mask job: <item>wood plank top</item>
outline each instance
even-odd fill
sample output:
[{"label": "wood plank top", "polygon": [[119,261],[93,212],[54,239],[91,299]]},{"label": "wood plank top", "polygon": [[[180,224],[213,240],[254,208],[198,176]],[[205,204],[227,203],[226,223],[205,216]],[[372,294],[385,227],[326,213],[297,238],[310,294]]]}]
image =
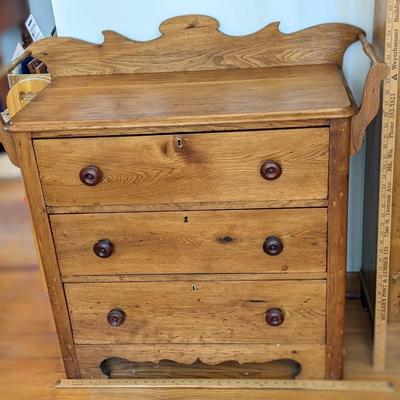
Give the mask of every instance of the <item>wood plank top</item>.
[{"label": "wood plank top", "polygon": [[162,127],[176,127],[177,131],[188,125],[199,128],[212,125],[218,126],[248,123],[265,123],[287,121],[299,121],[324,120],[353,116],[357,109],[348,90],[339,67],[334,64],[262,68],[141,74],[93,76],[58,77],[31,102],[12,119],[10,126],[10,132],[27,131],[45,135],[50,132],[75,131],[82,135],[86,131],[113,129],[135,129],[145,134],[147,129],[157,127],[162,131]]}]

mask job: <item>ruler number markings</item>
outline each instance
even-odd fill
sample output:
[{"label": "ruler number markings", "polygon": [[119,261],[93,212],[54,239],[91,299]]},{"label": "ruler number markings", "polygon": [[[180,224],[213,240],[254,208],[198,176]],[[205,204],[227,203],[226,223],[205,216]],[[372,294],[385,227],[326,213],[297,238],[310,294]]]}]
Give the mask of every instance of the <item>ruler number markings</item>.
[{"label": "ruler number markings", "polygon": [[387,21],[385,43],[385,61],[390,69],[390,76],[384,81],[384,92],[382,127],[382,132],[379,197],[378,223],[376,296],[374,344],[374,367],[378,370],[383,370],[385,366],[386,348],[386,336],[388,301],[388,296],[390,253],[392,206],[393,186],[393,174],[397,110],[398,104],[399,45],[400,11],[400,0],[388,0],[386,20]]},{"label": "ruler number markings", "polygon": [[389,382],[377,381],[341,381],[319,380],[286,380],[240,379],[195,379],[90,379],[62,380],[57,384],[57,388],[63,389],[86,388],[84,389],[115,388],[135,389],[146,388],[213,388],[236,389],[270,389],[293,390],[333,390],[337,391],[394,392],[394,387]]}]

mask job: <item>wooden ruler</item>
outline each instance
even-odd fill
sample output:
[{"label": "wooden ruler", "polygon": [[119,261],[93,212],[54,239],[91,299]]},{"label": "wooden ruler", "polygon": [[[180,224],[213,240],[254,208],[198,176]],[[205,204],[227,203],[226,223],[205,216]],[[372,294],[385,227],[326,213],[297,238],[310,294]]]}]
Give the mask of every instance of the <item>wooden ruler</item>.
[{"label": "wooden ruler", "polygon": [[385,369],[386,347],[387,314],[388,308],[389,268],[390,256],[391,233],[394,159],[395,145],[395,138],[397,126],[396,121],[398,102],[399,48],[400,23],[399,19],[400,7],[400,0],[387,0],[385,43],[385,61],[390,69],[389,77],[384,81],[381,144],[380,178],[379,193],[378,225],[377,248],[375,318],[373,362],[375,370],[381,371]]},{"label": "wooden ruler", "polygon": [[227,389],[262,389],[293,390],[338,391],[385,392],[393,392],[394,388],[392,384],[388,382],[378,381],[344,381],[322,380],[274,380],[252,379],[75,379],[59,381],[56,387],[62,389],[108,389],[125,388],[129,389],[152,388],[194,388]]}]

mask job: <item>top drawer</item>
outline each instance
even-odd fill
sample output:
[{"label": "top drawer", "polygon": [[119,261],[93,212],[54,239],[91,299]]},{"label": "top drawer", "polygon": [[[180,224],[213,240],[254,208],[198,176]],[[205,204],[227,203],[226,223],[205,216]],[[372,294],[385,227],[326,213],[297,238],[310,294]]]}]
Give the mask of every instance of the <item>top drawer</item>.
[{"label": "top drawer", "polygon": [[[35,140],[34,145],[46,203],[51,206],[132,205],[141,208],[153,207],[170,208],[211,203],[217,208],[219,203],[226,207],[231,203],[232,208],[268,206],[268,202],[277,202],[281,205],[290,200],[304,201],[305,205],[307,200],[324,200],[327,196],[328,150],[329,133],[327,128],[276,130],[251,132],[173,135]],[[97,167],[84,170],[89,166]]]}]

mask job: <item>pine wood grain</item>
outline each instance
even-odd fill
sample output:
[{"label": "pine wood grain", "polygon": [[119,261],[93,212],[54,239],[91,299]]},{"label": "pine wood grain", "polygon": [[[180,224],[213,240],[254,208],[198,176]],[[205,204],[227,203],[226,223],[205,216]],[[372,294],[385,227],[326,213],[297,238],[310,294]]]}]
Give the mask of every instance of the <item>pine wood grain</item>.
[{"label": "pine wood grain", "polygon": [[213,365],[209,365],[197,360],[190,364],[182,364],[169,360],[163,360],[157,363],[143,362],[133,362],[128,360],[113,357],[102,362],[101,369],[105,375],[111,379],[154,378],[152,379],[168,378],[172,377],[186,379],[195,377],[198,379],[282,379],[294,379],[300,372],[301,368],[300,364],[292,360],[284,359],[274,360],[261,363],[247,363],[241,364],[236,361],[227,361]]},{"label": "pine wood grain", "polygon": [[223,129],[228,130],[235,125],[251,123],[259,123],[261,128],[273,122],[322,120],[353,116],[358,109],[349,97],[342,73],[337,65],[325,64],[304,66],[208,71],[98,76],[66,77],[55,78],[50,85],[12,119],[9,128],[11,132],[23,131],[36,132],[39,137],[50,131],[53,136],[62,135],[58,131],[75,131],[75,135],[107,135],[110,128],[118,131],[136,129],[142,134],[147,134],[149,129],[159,128],[159,132],[168,127],[178,132],[190,125],[192,131]]},{"label": "pine wood grain", "polygon": [[[342,374],[342,357],[348,165],[350,119],[357,109],[339,68],[346,47],[363,36],[359,28],[336,24],[313,27],[291,35],[282,35],[274,24],[255,34],[244,38],[232,38],[218,32],[216,21],[207,17],[192,16],[172,19],[161,25],[162,38],[139,44],[108,31],[105,44],[96,46],[66,39],[38,42],[31,47],[46,57],[56,80],[13,119],[9,126],[18,148],[36,228],[39,244],[68,375],[79,376],[74,345],[175,344],[195,345],[304,344],[326,346],[324,361],[315,357],[319,372],[330,378],[340,378]],[[302,210],[268,210],[270,227],[279,229],[275,215],[282,214],[289,229],[282,233],[290,251],[292,238],[300,238],[285,262],[272,266],[273,272],[283,274],[282,267],[304,273],[301,280],[230,280],[225,277],[232,271],[241,276],[252,268],[262,269],[262,257],[237,234],[239,212],[245,237],[259,239],[267,218],[259,217],[268,211],[206,211],[214,219],[204,220],[200,229],[191,231],[184,237],[176,226],[168,238],[176,217],[188,217],[190,225],[206,212],[189,212],[184,208],[216,209],[228,206],[235,208],[325,206],[328,200],[328,248],[325,247],[326,223],[326,210],[313,209],[314,218],[301,217]],[[68,214],[52,216],[54,227],[59,219],[57,246],[61,264],[73,275],[85,265],[90,270],[78,278],[83,280],[98,270],[98,265],[85,256],[92,246],[92,231],[85,230],[89,222],[94,222],[96,237],[105,225],[116,226],[112,221],[123,208],[133,211],[175,210],[170,213],[124,215],[126,233],[114,232],[125,241],[115,247],[128,255],[124,260],[108,264],[110,269],[95,276],[102,280],[109,273],[122,273],[120,283],[86,281],[62,284],[47,212]],[[357,148],[363,127],[376,111],[376,89],[368,79],[361,113],[353,121],[353,144]],[[100,168],[104,177],[99,185],[89,188],[79,181],[79,172],[83,167],[94,164]],[[136,233],[144,250],[134,254],[141,275],[129,281],[132,259],[130,225],[140,225]],[[282,164],[283,174],[277,181],[267,182],[260,176],[260,167],[268,159]],[[177,277],[183,265],[186,273],[208,273],[209,279],[171,281],[158,278],[170,267]],[[265,323],[266,307],[282,307],[285,317],[284,325],[272,328]],[[107,312],[116,307],[124,308],[128,320],[119,328],[110,328],[106,321]],[[242,251],[230,254],[230,264],[215,237],[227,244],[237,244]],[[69,214],[73,210],[78,213],[104,212],[104,215],[72,216],[82,224],[74,232]],[[189,260],[191,242],[206,244]],[[144,270],[156,273],[155,281],[141,281]],[[310,274],[325,274],[321,279],[306,280],[307,261]],[[220,235],[219,228],[228,222],[232,233]],[[63,60],[65,44],[70,44],[69,60]],[[84,247],[80,251],[71,240],[72,236]],[[65,237],[69,237],[69,247],[63,255]],[[332,119],[331,131],[315,125],[327,126]],[[111,69],[103,70],[105,57]],[[245,131],[246,126],[265,130]],[[329,268],[325,272],[326,248]],[[30,132],[35,135],[33,152]],[[186,258],[175,258],[181,250]],[[221,279],[210,274],[219,271]],[[314,245],[319,251],[307,252]],[[368,46],[367,53],[376,61]]]},{"label": "pine wood grain", "polygon": [[[326,236],[327,214],[326,209],[299,209],[293,210],[222,211],[114,214],[55,215],[51,217],[51,222],[61,274],[65,277],[79,275],[161,274],[198,273],[223,273],[322,272],[326,271]],[[270,236],[276,236],[280,238],[284,246],[282,253],[275,256],[266,255],[263,249],[264,240]],[[107,258],[100,258],[93,252],[93,244],[105,238],[113,242],[113,254]]]},{"label": "pine wood grain", "polygon": [[182,365],[194,363],[198,359],[208,365],[214,365],[231,360],[237,360],[240,364],[249,363],[257,364],[275,360],[289,359],[298,362],[302,367],[298,379],[323,379],[325,375],[325,345],[317,344],[285,344],[279,345],[257,344],[231,344],[227,345],[219,344],[191,344],[187,345],[175,344],[143,344],[139,346],[123,345],[77,345],[77,352],[83,378],[105,378],[99,367],[102,361],[111,357],[117,357],[142,362],[150,362],[157,363],[163,359],[174,360]]},{"label": "pine wood grain", "polygon": [[28,196],[28,201],[34,226],[34,231],[38,246],[39,254],[44,271],[58,335],[65,368],[68,377],[73,378],[79,378],[80,376],[75,351],[68,311],[58,267],[56,255],[49,221],[46,210],[38,172],[35,167],[36,161],[33,149],[33,144],[29,137],[21,134],[16,136],[16,146],[21,166],[25,189]]},{"label": "pine wood grain", "polygon": [[91,125],[93,130],[90,129],[89,125],[84,129],[72,130],[68,130],[68,125],[61,129],[54,131],[32,131],[30,136],[34,139],[63,138],[83,137],[104,136],[110,137],[117,136],[126,136],[149,134],[186,133],[217,132],[252,131],[271,129],[276,129],[322,127],[329,127],[330,120],[322,116],[311,119],[306,119],[292,120],[289,115],[287,119],[273,121],[265,119],[253,120],[247,119],[240,122],[231,122],[227,119],[221,118],[210,123],[206,121],[194,121],[187,123],[183,120],[176,126],[172,124],[161,125],[163,124],[146,126],[142,127],[124,123],[120,126],[105,128],[96,124]]},{"label": "pine wood grain", "polygon": [[[327,199],[328,130],[323,128],[314,129],[229,133],[221,134],[165,135],[146,137],[42,140],[36,140],[34,145],[47,205],[67,206],[82,205],[166,204],[221,202],[231,201],[241,202],[241,208],[246,208],[245,202],[276,200],[284,201],[292,199]],[[88,165],[95,165],[102,171],[103,179],[98,185],[89,187],[81,183],[79,176],[80,170]],[[266,160],[274,160],[282,166],[282,175],[274,181],[267,181],[260,175],[260,168]]]},{"label": "pine wood grain", "polygon": [[[27,78],[16,83],[9,91],[6,97],[6,103],[9,117],[11,118],[29,102],[35,94],[41,91],[48,84],[49,80],[39,77]],[[8,130],[8,126],[4,124],[4,119],[0,115],[0,141],[7,153],[10,160],[15,166],[19,166],[19,162],[16,151],[14,142]],[[20,62],[26,58],[27,54],[23,53],[14,63],[20,64]],[[2,75],[0,71],[0,76]]]},{"label": "pine wood grain", "polygon": [[131,282],[157,282],[198,281],[210,281],[214,280],[221,281],[263,281],[286,280],[327,280],[327,274],[325,270],[324,272],[317,272],[265,273],[210,273],[202,273],[198,274],[194,273],[186,274],[146,274],[94,275],[83,275],[63,276],[62,278],[64,283],[80,283]]},{"label": "pine wood grain", "polygon": [[328,24],[315,26],[290,34],[284,34],[279,31],[279,23],[275,22],[253,34],[245,36],[229,36],[219,31],[219,22],[211,17],[199,15],[187,15],[168,19],[160,25],[161,38],[146,42],[136,42],[111,31],[104,31],[104,43],[96,45],[70,38],[56,38],[46,39],[36,42],[29,47],[35,57],[45,62],[53,76],[78,75],[95,75],[162,72],[241,68],[334,63],[340,66],[345,49],[358,39],[358,35],[364,31],[356,27],[344,24]]},{"label": "pine wood grain", "polygon": [[300,208],[324,208],[328,206],[328,199],[290,199],[286,200],[276,199],[278,200],[248,201],[244,203],[240,201],[212,202],[169,203],[147,204],[136,204],[114,205],[111,207],[107,205],[96,205],[54,206],[47,206],[46,208],[49,215],[65,214],[112,213],[124,213],[146,211],[146,212],[157,211],[178,211],[221,210],[233,210],[245,208],[252,209],[263,209]]},{"label": "pine wood grain", "polygon": [[[345,379],[389,380],[395,384],[396,389],[394,393],[351,392],[280,390],[222,390],[198,389],[194,390],[178,389],[140,389],[136,390],[116,389],[109,390],[81,389],[64,390],[56,389],[54,384],[57,380],[65,377],[62,364],[50,307],[47,297],[42,291],[38,270],[21,272],[16,268],[0,278],[3,311],[10,309],[17,303],[16,314],[7,312],[3,314],[4,318],[2,326],[8,328],[0,330],[0,384],[3,397],[15,400],[82,400],[132,400],[132,397],[149,400],[158,399],[178,400],[188,399],[229,399],[264,400],[270,397],[280,400],[357,400],[376,400],[378,394],[380,400],[397,400],[399,395],[400,375],[393,370],[382,373],[374,372],[371,365],[371,327],[368,314],[363,311],[357,300],[348,301],[346,305],[346,340]],[[15,240],[14,246],[18,248],[18,241],[23,245],[30,237],[29,220],[16,215],[15,226],[21,233]],[[309,356],[325,355],[322,348],[320,352],[306,350],[308,345],[302,345],[304,352],[298,351],[297,358],[303,357],[301,365],[306,366],[305,360]],[[9,251],[3,261],[10,265],[17,265],[19,254]],[[0,203],[6,194],[8,202],[12,194],[0,181]],[[399,359],[393,350],[388,356],[391,365],[398,365]],[[241,349],[242,354],[250,350],[248,344]],[[0,207],[0,220],[7,210]],[[306,371],[313,367],[312,358]],[[130,347],[130,351],[136,351],[141,348]],[[259,351],[268,357],[269,351]],[[95,372],[98,365],[90,364]],[[32,263],[35,259],[33,252],[31,256]],[[76,347],[79,355],[81,346]],[[394,344],[398,345],[398,340],[393,340]],[[19,328],[24,320],[23,329]]]},{"label": "pine wood grain", "polygon": [[[250,343],[287,344],[295,342],[299,344],[325,344],[325,332],[326,286],[324,281],[316,281],[220,282],[216,281],[206,282],[167,282],[93,283],[89,284],[69,283],[65,286],[76,344],[96,344],[193,343]],[[265,321],[266,311],[271,308],[281,308],[286,316],[281,326],[269,326]],[[107,313],[114,308],[120,308],[126,313],[126,321],[120,327],[111,327],[107,321]]]},{"label": "pine wood grain", "polygon": [[329,186],[328,227],[328,235],[327,270],[328,274],[327,283],[327,335],[326,339],[327,347],[327,379],[343,379],[343,346],[345,299],[345,283],[347,252],[347,228],[348,206],[348,187],[350,140],[350,120],[337,120],[332,122],[330,134]]},{"label": "pine wood grain", "polygon": [[38,77],[29,77],[31,78],[26,78],[18,82],[13,86],[11,88],[7,95],[7,107],[10,118],[11,118],[27,104],[41,91],[49,84],[49,79]]},{"label": "pine wood grain", "polygon": [[[281,400],[338,400],[376,400],[377,395],[382,400],[398,400],[400,379],[396,369],[390,369],[384,374],[374,372],[371,365],[371,325],[367,314],[356,299],[346,303],[346,338],[345,379],[389,380],[395,384],[397,392],[389,393],[347,392],[282,390],[228,390],[144,389],[133,390],[119,389],[105,390],[85,389],[61,390],[54,387],[55,382],[64,376],[50,305],[47,296],[42,290],[40,277],[37,269],[28,271],[21,264],[21,268],[13,268],[0,277],[2,309],[14,312],[4,312],[0,334],[0,384],[3,397],[15,400],[67,400],[101,400],[143,398],[147,400],[160,399],[222,399],[251,399],[264,400],[269,397]],[[7,208],[0,206],[0,221],[6,216],[11,219],[11,215],[15,216],[14,229],[21,233],[14,238],[14,248],[22,247],[31,255],[30,264],[35,261],[32,245],[28,251],[24,243],[31,239],[29,217],[15,204],[15,212],[10,215]],[[9,205],[14,197],[17,204],[20,200],[23,189],[20,183],[10,188],[9,182],[0,182],[0,205]],[[323,348],[319,352],[311,351],[312,345],[297,346],[297,358],[302,357],[303,372],[308,371],[313,367],[312,357],[324,356]],[[9,265],[17,265],[21,255],[15,251],[10,251],[0,260]],[[399,367],[399,358],[396,351],[391,351],[388,356],[390,365]],[[115,346],[101,346],[105,356],[116,354]],[[141,348],[129,346],[126,356],[134,356]],[[96,358],[90,366],[96,374],[99,363]],[[272,350],[268,347],[268,351],[258,351],[255,353],[268,357]],[[250,346],[242,346],[240,353],[252,352]],[[79,346],[77,348],[78,356],[81,357],[81,348],[94,346]],[[1,224],[0,229],[5,231],[9,228]],[[305,369],[307,357],[312,360]],[[393,335],[393,344],[398,345],[398,341]],[[99,361],[103,354],[97,354]],[[109,353],[104,352],[106,348],[110,349]],[[121,355],[123,346],[119,346]],[[318,367],[313,370],[318,374]],[[285,346],[280,347],[284,353]],[[266,345],[250,345],[263,347]],[[178,350],[181,345],[175,345]],[[154,349],[155,345],[148,345]]]},{"label": "pine wood grain", "polygon": [[14,141],[7,127],[2,124],[2,120],[0,117],[0,143],[4,148],[12,164],[18,167],[20,166],[15,146]]},{"label": "pine wood grain", "polygon": [[363,143],[365,135],[365,131],[371,122],[376,116],[380,107],[381,87],[381,83],[384,78],[386,78],[389,72],[389,68],[384,62],[378,62],[372,66],[368,73],[365,83],[361,107],[359,113],[352,118],[351,127],[352,134],[351,137],[351,154],[355,154],[359,152]]}]

